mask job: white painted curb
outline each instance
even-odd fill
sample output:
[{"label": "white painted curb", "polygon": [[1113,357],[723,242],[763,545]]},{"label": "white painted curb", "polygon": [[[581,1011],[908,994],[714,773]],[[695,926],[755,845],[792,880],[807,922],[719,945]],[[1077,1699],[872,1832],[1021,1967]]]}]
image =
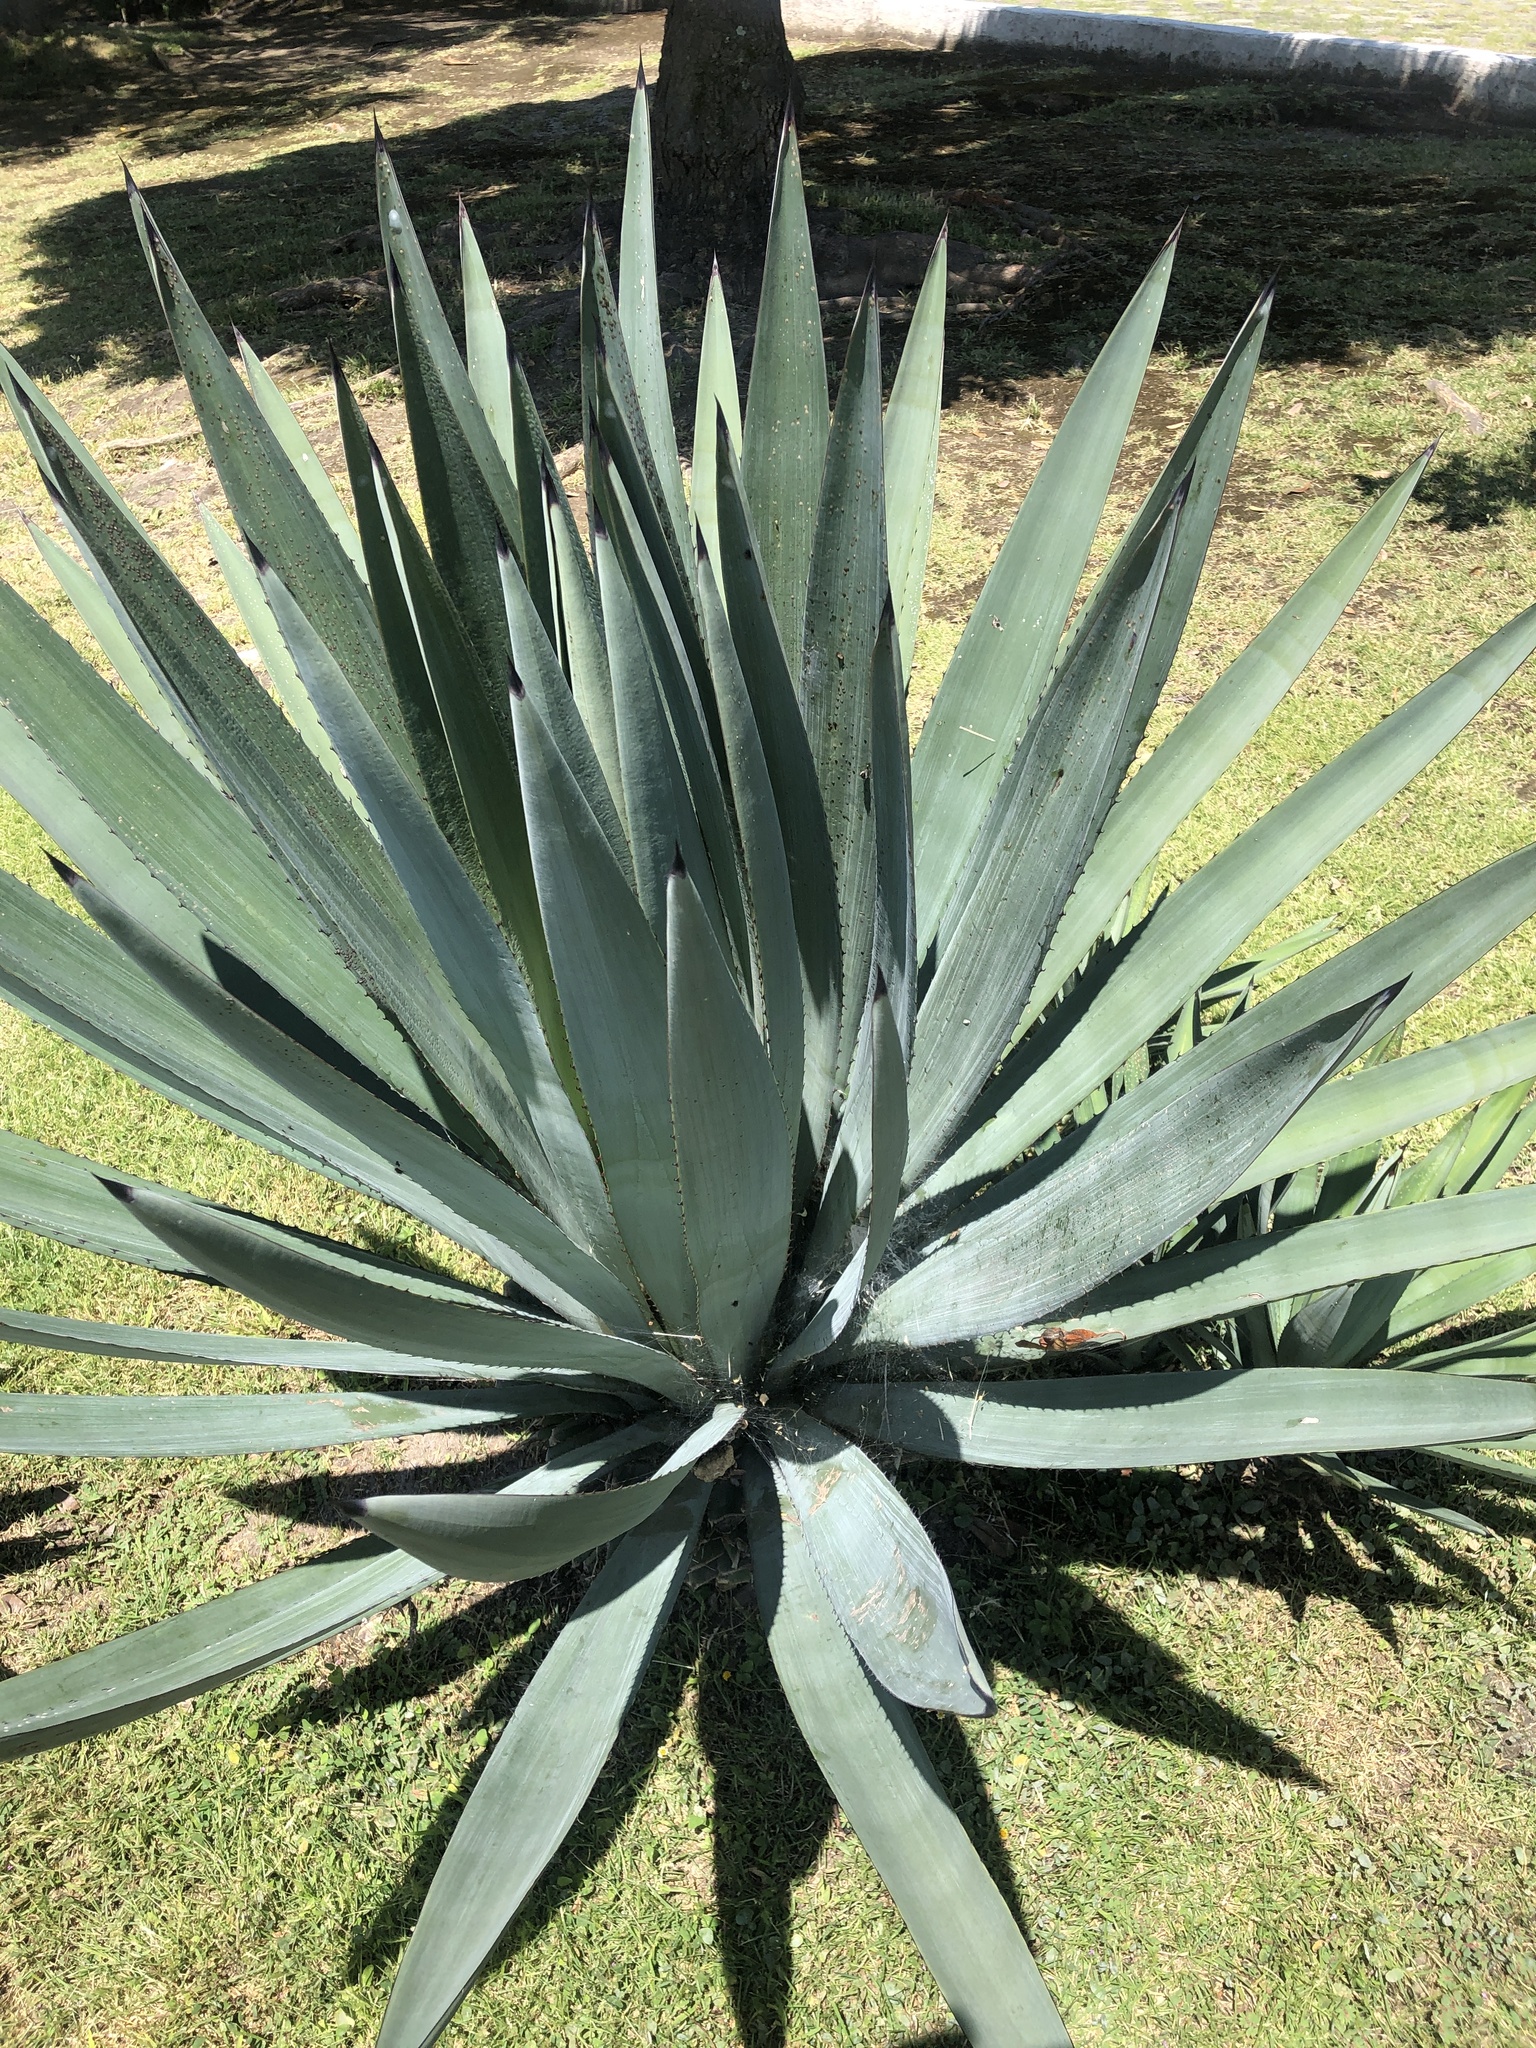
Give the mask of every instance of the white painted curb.
[{"label": "white painted curb", "polygon": [[1319,79],[1429,93],[1456,113],[1536,124],[1536,58],[1456,47],[1207,25],[1159,18],[986,4],[973,0],[783,0],[784,27],[792,39],[818,42],[893,41],[934,49],[991,48],[1161,64],[1174,69],[1234,75]]}]

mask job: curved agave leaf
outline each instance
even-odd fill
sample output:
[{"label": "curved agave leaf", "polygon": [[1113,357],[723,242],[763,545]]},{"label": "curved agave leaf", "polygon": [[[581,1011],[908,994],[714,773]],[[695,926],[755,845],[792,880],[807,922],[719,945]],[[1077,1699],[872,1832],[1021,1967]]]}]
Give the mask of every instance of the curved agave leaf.
[{"label": "curved agave leaf", "polygon": [[[339,362],[333,359],[332,376],[343,447],[373,602],[411,756],[410,766],[396,761],[418,799],[422,798],[489,908],[490,889],[479,858],[463,792],[459,784],[385,510],[390,503],[397,528],[404,517],[387,468]],[[300,674],[300,685],[309,696],[307,680]]]},{"label": "curved agave leaf", "polygon": [[793,1504],[810,1559],[843,1628],[875,1679],[896,1697],[916,1706],[968,1715],[988,1715],[996,1708],[991,1688],[962,1623],[948,1577],[924,1530],[893,1485],[856,1445],[804,1412],[792,1410],[775,1413],[765,1433],[778,1485]]},{"label": "curved agave leaf", "polygon": [[[1470,1474],[1484,1484],[1517,1492],[1536,1491],[1536,1471],[1530,1467],[1506,1463],[1460,1446],[1436,1445],[1429,1448],[1431,1455],[1455,1468]],[[1498,1448],[1529,1451],[1536,1447],[1536,1436],[1522,1439],[1512,1439]],[[1474,1523],[1480,1533],[1493,1534]]]},{"label": "curved agave leaf", "polygon": [[[180,1274],[197,1270],[155,1237],[109,1194],[101,1180],[113,1177],[113,1171],[87,1158],[0,1130],[0,1221],[109,1257]],[[117,1178],[136,1188],[155,1184],[118,1174]]]},{"label": "curved agave leaf", "polygon": [[422,2048],[436,2038],[495,1942],[557,1851],[592,1790],[664,1628],[687,1570],[710,1489],[708,1481],[686,1480],[638,1527],[624,1535],[523,1693],[450,1838],[394,1985],[379,2036],[379,2048]]},{"label": "curved agave leaf", "polygon": [[792,118],[786,118],[780,146],[741,443],[741,465],[752,524],[761,539],[763,581],[784,647],[798,652],[803,639],[807,589],[829,431],[829,401],[824,344],[797,139]]},{"label": "curved agave leaf", "polygon": [[47,1350],[82,1352],[117,1358],[143,1358],[176,1362],[309,1370],[338,1374],[520,1385],[531,1399],[543,1399],[547,1389],[551,1412],[610,1413],[649,1403],[649,1395],[620,1383],[611,1383],[584,1371],[548,1366],[466,1366],[457,1361],[338,1340],[252,1337],[227,1333],[172,1330],[41,1315],[0,1305],[0,1340]]},{"label": "curved agave leaf", "polygon": [[1536,1324],[1525,1324],[1491,1337],[1474,1338],[1460,1344],[1408,1356],[1396,1362],[1405,1369],[1460,1374],[1503,1374],[1536,1376]]},{"label": "curved agave leaf", "polygon": [[[321,633],[336,662],[409,772],[409,750],[399,718],[378,627],[367,593],[349,557],[206,322],[139,191],[129,179],[129,197],[144,250],[212,459],[239,527],[274,568]],[[108,572],[114,588],[127,597],[127,578]]]},{"label": "curved agave leaf", "polygon": [[325,1159],[312,1131],[299,1132],[274,1100],[263,1099],[265,1077],[218,1041],[100,932],[0,870],[0,985],[12,1006],[165,1097],[301,1163],[338,1178],[337,1162]]},{"label": "curved agave leaf", "polygon": [[[364,1071],[423,1108],[431,1103],[417,1063],[393,1026],[344,966],[331,943],[251,827],[208,780],[182,757],[6,585],[0,585],[0,660],[5,664],[8,717],[19,729],[0,758],[0,773],[36,806],[40,821],[72,861],[89,862],[95,884],[187,958],[202,962],[204,934],[258,969],[296,1012],[310,1019]],[[38,753],[57,766],[58,780],[45,781],[33,764]]]},{"label": "curved agave leaf", "polygon": [[842,933],[842,982],[856,1000],[845,1007],[836,1074],[841,1085],[851,1067],[871,973],[875,867],[875,828],[870,788],[875,677],[879,637],[888,615],[879,320],[873,293],[866,291],[856,319],[828,442],[806,596],[800,702],[827,822]]},{"label": "curved agave leaf", "polygon": [[1022,1936],[950,1806],[906,1709],[870,1676],[839,1626],[824,1613],[825,1594],[793,1503],[754,1455],[744,1473],[758,1598],[777,1675],[818,1765],[889,1890],[973,2048],[1070,2048],[1069,2039]]},{"label": "curved agave leaf", "polygon": [[1061,990],[1114,915],[1117,907],[1192,810],[1260,728],[1317,651],[1368,574],[1421,479],[1430,458],[1428,450],[1368,510],[1268,624],[1200,698],[1117,795],[1054,934],[1021,1023],[1026,1029]]},{"label": "curved agave leaf", "polygon": [[300,478],[359,577],[366,582],[367,572],[360,539],[314,448],[269,372],[238,329],[234,332],[240,358],[256,404],[278,444]]},{"label": "curved agave leaf", "polygon": [[1264,288],[1238,333],[1195,414],[1106,565],[1092,593],[1073,622],[1058,669],[1078,636],[1092,630],[1098,611],[1109,600],[1130,559],[1176,497],[1185,500],[1160,606],[1150,630],[1144,670],[1153,695],[1160,692],[1176,655],[1202,570],[1246,411],[1273,304],[1274,286]]},{"label": "curved agave leaf", "polygon": [[690,487],[691,511],[701,542],[712,559],[719,560],[720,544],[717,510],[717,473],[716,458],[717,416],[739,462],[742,442],[742,415],[730,323],[717,263],[713,264],[707,293],[697,378]]},{"label": "curved agave leaf", "polygon": [[1139,929],[1104,989],[1072,1031],[1031,1073],[993,1120],[954,1154],[944,1172],[949,1183],[1007,1165],[1081,1100],[1160,1025],[1313,868],[1426,765],[1494,695],[1536,648],[1536,610],[1533,606],[1387,717],[1273,808],[1171,894]]},{"label": "curved agave leaf", "polygon": [[667,935],[667,1044],[676,1157],[689,1264],[696,1283],[697,1329],[724,1379],[741,1383],[783,1278],[791,1228],[791,1157],[783,1107],[769,1060],[686,871],[678,863],[669,877]]},{"label": "curved agave leaf", "polygon": [[750,923],[754,1003],[762,1036],[766,1042],[792,1140],[798,1136],[804,1083],[804,1010],[789,863],[761,735],[701,533],[697,568],[701,610],[714,680],[732,810],[740,843]]},{"label": "curved agave leaf", "polygon": [[[868,1211],[865,1240],[858,1257],[859,1279],[850,1281],[855,1293],[865,1275],[872,1281],[888,1244],[900,1191],[900,1178],[907,1153],[908,1125],[907,1075],[899,1028],[883,975],[879,971],[836,1145],[826,1174],[820,1206],[804,1254],[804,1269],[813,1276],[841,1253],[856,1218]],[[827,1329],[813,1348],[819,1349],[841,1331],[848,1316],[839,1312],[835,1328]],[[812,1355],[804,1348],[809,1330],[790,1348],[796,1357]]]},{"label": "curved agave leaf", "polygon": [[600,509],[592,506],[592,532],[602,603],[620,795],[630,851],[620,865],[628,870],[657,944],[664,944],[666,923],[666,878],[674,853],[681,850],[708,901],[712,922],[723,935],[723,921],[673,729],[663,709],[641,623]]},{"label": "curved agave leaf", "polygon": [[1412,1495],[1333,1454],[1321,1453],[1304,1457],[1299,1461],[1312,1471],[1336,1485],[1364,1494],[1393,1508],[1403,1509],[1479,1537],[1491,1536],[1494,1532],[1486,1525],[1457,1511]]},{"label": "curved agave leaf", "polygon": [[687,800],[708,856],[709,872],[730,946],[744,974],[751,949],[738,843],[732,828],[722,776],[725,752],[708,660],[690,612],[685,613],[670,597],[635,517],[633,503],[617,471],[608,463],[606,443],[598,442],[598,469],[591,486],[628,582],[647,659],[677,751],[687,789]]},{"label": "curved agave leaf", "polygon": [[[375,166],[379,217],[415,468],[434,562],[488,677],[501,676],[508,653],[496,553],[498,537],[519,531],[519,507],[515,485],[449,330],[388,152],[376,134]],[[315,615],[279,560],[263,547],[311,618]]]},{"label": "curved agave leaf", "polygon": [[899,679],[904,689],[911,670],[930,538],[942,402],[944,317],[947,279],[948,224],[940,230],[911,319],[884,418],[884,459],[888,562],[899,652]]},{"label": "curved agave leaf", "polygon": [[[700,1462],[739,1427],[745,1411],[723,1402],[663,1463],[651,1478],[593,1493],[544,1492],[527,1483],[499,1494],[387,1495],[348,1503],[348,1511],[370,1530],[446,1574],[499,1584],[537,1576],[638,1527],[691,1475]],[[641,1435],[639,1425],[626,1435]]]},{"label": "curved agave leaf", "polygon": [[[499,557],[513,668],[526,689],[530,690],[589,806],[598,821],[622,870],[632,869],[630,849],[604,768],[523,576],[509,550],[502,549]],[[504,780],[499,794],[504,799],[507,784]]]},{"label": "curved agave leaf", "polygon": [[[346,681],[275,576],[268,575],[263,584],[348,774],[358,789],[430,945],[433,960],[497,1062],[515,1098],[510,1107],[499,1094],[487,1103],[489,1126],[506,1145],[509,1159],[552,1212],[622,1272],[625,1262],[591,1153],[557,1067],[519,959],[514,955],[428,811],[394,761]],[[528,1137],[518,1127],[519,1108],[532,1128]],[[564,1051],[564,1029],[555,1044]]]},{"label": "curved agave leaf", "polygon": [[1172,237],[1096,359],[1051,446],[982,591],[917,742],[913,768],[919,947],[925,953],[946,911],[987,809],[1041,696],[1097,530],[1158,325],[1176,244]]},{"label": "curved agave leaf", "polygon": [[692,616],[688,577],[691,552],[683,546],[687,528],[675,526],[643,415],[601,237],[590,209],[583,249],[581,306],[583,387],[586,422],[587,477],[589,492],[597,472],[596,446],[602,442],[631,504],[639,533],[668,602],[680,625],[686,627]]},{"label": "curved agave leaf", "polygon": [[203,529],[245,627],[287,715],[336,788],[366,825],[366,816],[322,724],[273,617],[251,559],[205,506],[198,507]]},{"label": "curved agave leaf", "polygon": [[665,963],[639,904],[536,707],[515,683],[513,706],[534,867],[575,1064],[615,1215],[636,1269],[669,1328],[685,1332],[695,1327],[696,1301],[686,1250],[672,1134],[667,1068]]},{"label": "curved agave leaf", "polygon": [[1153,705],[1139,681],[1185,499],[1179,492],[1127,560],[1111,600],[1075,643],[997,785],[996,796],[978,825],[951,904],[940,924],[938,966],[917,1012],[912,1057],[912,1136],[908,1175],[919,1180],[992,1072],[1011,1036],[1051,932],[1132,755]]},{"label": "curved agave leaf", "polygon": [[[27,532],[61,588],[111,664],[128,693],[156,730],[200,773],[218,783],[197,740],[182,715],[170,686],[130,625],[121,616],[110,592],[87,570],[29,519]],[[222,534],[204,509],[204,526]]]},{"label": "curved agave leaf", "polygon": [[425,1589],[441,1575],[373,1540],[363,1540],[132,1633],[0,1682],[0,1759],[18,1758],[97,1734],[167,1707],[296,1654]]},{"label": "curved agave leaf", "polygon": [[571,683],[573,695],[603,767],[614,805],[624,813],[612,684],[604,640],[604,624],[595,569],[584,548],[553,464],[546,463],[543,470],[547,517],[551,535],[557,590],[561,658]]},{"label": "curved agave leaf", "polygon": [[662,496],[680,546],[690,530],[678,452],[661,326],[652,186],[649,107],[642,61],[638,74],[631,116],[619,266],[618,314],[634,378],[636,399],[657,470]]},{"label": "curved agave leaf", "polygon": [[489,271],[462,199],[458,208],[459,245],[465,328],[465,364],[469,383],[498,451],[514,481],[526,544],[528,504],[516,462],[513,387],[508,341]]},{"label": "curved agave leaf", "polygon": [[560,572],[555,547],[555,523],[570,518],[569,508],[560,489],[553,451],[550,447],[521,364],[507,352],[511,385],[513,474],[517,486],[521,529],[520,545],[513,550],[545,633],[557,648],[562,644],[563,622],[557,599]]},{"label": "curved agave leaf", "polygon": [[[339,1168],[352,1180],[480,1252],[556,1310],[585,1325],[599,1319],[624,1328],[636,1321],[632,1297],[617,1278],[568,1238],[540,1209],[445,1140],[352,1081],[186,964],[77,880],[75,895],[122,951],[104,948],[106,961],[131,960],[145,969],[122,1030],[131,1049],[136,1038],[149,1058],[187,1038],[186,1019],[201,1019],[201,1040],[188,1043],[182,1058],[195,1075],[194,1042],[203,1051],[212,1082],[240,1105],[250,1101],[264,1125],[295,1142],[299,1156],[334,1175]],[[145,982],[168,996],[158,1017],[147,1000]],[[55,927],[54,954],[62,953],[61,935]],[[156,1043],[155,1025],[168,1035]]]},{"label": "curved agave leaf", "polygon": [[[1342,1219],[1192,1252],[1131,1272],[1061,1310],[1074,1343],[1115,1343],[1225,1316],[1257,1305],[1348,1282],[1536,1245],[1536,1189],[1511,1188]],[[1039,1331],[1025,1327],[1018,1340],[1026,1346]]]},{"label": "curved agave leaf", "polygon": [[717,433],[717,519],[720,537],[721,587],[746,687],[751,698],[777,808],[789,870],[804,1001],[805,1112],[809,1140],[796,1184],[808,1183],[825,1140],[832,1111],[838,1045],[842,1022],[842,944],[832,851],[814,761],[760,565],[742,478],[722,420]]},{"label": "curved agave leaf", "polygon": [[1480,1033],[1381,1064],[1327,1085],[1309,1100],[1249,1167],[1231,1193],[1292,1172],[1319,1159],[1411,1128],[1518,1081],[1528,1085],[1536,1070],[1536,1018],[1522,1018]]},{"label": "curved agave leaf", "polygon": [[108,1184],[136,1217],[205,1273],[293,1319],[355,1340],[416,1355],[436,1355],[457,1364],[532,1368],[544,1366],[595,1372],[687,1402],[698,1398],[699,1384],[668,1355],[625,1339],[530,1316],[475,1290],[342,1244],[163,1191]]}]

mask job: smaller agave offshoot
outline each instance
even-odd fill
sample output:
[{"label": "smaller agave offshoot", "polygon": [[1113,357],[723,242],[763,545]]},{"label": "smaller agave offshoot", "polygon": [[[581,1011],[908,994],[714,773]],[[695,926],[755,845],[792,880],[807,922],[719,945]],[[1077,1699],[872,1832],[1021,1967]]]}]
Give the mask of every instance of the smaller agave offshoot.
[{"label": "smaller agave offshoot", "polygon": [[[1324,934],[1248,958],[1249,936],[1308,874],[1455,736],[1536,647],[1530,610],[1427,686],[1155,901],[1147,879],[1165,842],[1271,713],[1359,587],[1425,466],[1392,485],[1132,776],[1197,585],[1268,320],[1261,297],[1153,490],[1075,616],[1074,604],[1157,327],[1173,251],[1165,248],[1087,377],[1002,550],[912,753],[905,696],[927,549],[939,419],[945,265],[941,239],[884,406],[877,304],[865,296],[831,410],[795,135],[784,136],[744,417],[718,280],[704,322],[690,493],[678,457],[657,303],[645,91],[636,95],[617,295],[590,222],[580,297],[588,536],[575,523],[467,219],[461,229],[466,352],[449,331],[387,154],[377,156],[381,220],[425,538],[337,372],[354,524],[259,360],[242,344],[244,380],[202,317],[140,194],[130,204],[242,546],[211,518],[207,532],[273,690],[240,661],[42,393],[7,356],[0,377],[74,552],[37,538],[121,688],[0,586],[0,778],[59,849],[80,917],[0,875],[0,991],[18,1008],[179,1105],[429,1224],[506,1276],[493,1293],[4,1136],[0,1216],[76,1246],[223,1284],[337,1340],[261,1340],[0,1312],[0,1329],[30,1345],[172,1361],[312,1367],[346,1392],[171,1398],[6,1396],[0,1450],[74,1457],[260,1452],[535,1418],[576,1418],[560,1452],[503,1491],[381,1496],[349,1504],[367,1534],[322,1558],[0,1685],[0,1755],[16,1757],[123,1723],[307,1648],[439,1580],[519,1581],[609,1546],[475,1783],[395,1980],[379,2040],[389,2048],[433,2042],[583,1808],[671,1610],[717,1485],[744,1507],[771,1660],[809,1746],[976,2048],[1047,2048],[1068,2038],[1019,1929],[940,1787],[911,1708],[986,1715],[994,1700],[938,1557],[889,1470],[904,1456],[1076,1470],[1299,1456],[1344,1483],[1385,1488],[1349,1454],[1418,1445],[1509,1485],[1530,1473],[1476,1447],[1536,1433],[1536,1345],[1405,1353],[1398,1344],[1536,1269],[1536,1188],[1498,1186],[1528,1134],[1536,1022],[1398,1057],[1403,1022],[1536,910],[1536,847],[1502,860],[1255,1000],[1258,980]],[[1379,1140],[1488,1098],[1424,1165],[1404,1175]]]}]

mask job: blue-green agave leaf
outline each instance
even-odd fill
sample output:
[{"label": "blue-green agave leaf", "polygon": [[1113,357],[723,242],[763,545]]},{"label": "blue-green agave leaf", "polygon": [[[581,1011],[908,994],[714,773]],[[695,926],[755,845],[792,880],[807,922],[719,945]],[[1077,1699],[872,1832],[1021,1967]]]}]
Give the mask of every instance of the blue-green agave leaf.
[{"label": "blue-green agave leaf", "polygon": [[531,1679],[454,1829],[393,1986],[379,2037],[379,2048],[421,2048],[436,2039],[495,1942],[563,1841],[593,1788],[671,1612],[690,1562],[709,1489],[708,1482],[687,1479],[643,1523],[623,1537]]},{"label": "blue-green agave leaf", "polygon": [[772,1066],[687,873],[679,861],[669,877],[667,896],[667,1036],[673,1124],[688,1255],[697,1288],[697,1327],[722,1379],[738,1383],[749,1366],[782,1280],[789,1246],[792,1200],[790,1139]]},{"label": "blue-green agave leaf", "polygon": [[[1385,1003],[1379,997],[1226,1066],[1192,1052],[1125,1096],[1068,1147],[1059,1147],[999,1183],[949,1224],[940,1246],[891,1283],[873,1307],[861,1341],[924,1345],[996,1331],[1058,1309],[1158,1247],[1225,1191],[1236,1160],[1255,1155],[1305,1098],[1373,1036]],[[1171,1259],[1155,1269],[1166,1275],[1180,1262]]]},{"label": "blue-green agave leaf", "polygon": [[490,1428],[563,1408],[565,1398],[557,1386],[523,1395],[455,1394],[443,1390],[433,1402],[367,1393],[183,1396],[52,1395],[0,1392],[0,1453],[65,1458],[205,1457],[256,1454],[358,1442],[463,1428]]},{"label": "blue-green agave leaf", "polygon": [[123,1187],[119,1197],[136,1217],[200,1270],[293,1320],[388,1350],[436,1356],[457,1364],[528,1368],[547,1366],[598,1373],[688,1402],[698,1399],[698,1383],[672,1358],[643,1344],[523,1313],[487,1294],[344,1244],[169,1192]]},{"label": "blue-green agave leaf", "polygon": [[688,535],[688,512],[678,451],[660,317],[658,270],[655,233],[649,105],[642,62],[637,78],[631,118],[619,262],[618,313],[632,371],[637,401],[672,527],[681,542]]},{"label": "blue-green agave leaf", "polygon": [[947,1575],[922,1526],[890,1480],[847,1438],[801,1410],[776,1411],[766,1433],[777,1480],[794,1507],[812,1564],[850,1641],[878,1682],[907,1704],[968,1715],[990,1715],[996,1704],[981,1664],[967,1637]]},{"label": "blue-green agave leaf", "polygon": [[536,707],[517,684],[512,697],[529,835],[541,903],[573,1057],[615,1216],[636,1271],[668,1327],[682,1333],[695,1329],[696,1294],[687,1256],[674,1150],[667,1064],[665,960],[628,881]]},{"label": "blue-green agave leaf", "polygon": [[705,308],[696,391],[690,486],[692,516],[705,549],[712,561],[719,561],[720,544],[717,508],[717,417],[723,419],[724,429],[739,462],[742,443],[742,417],[734,350],[727,308],[717,262],[712,268]]},{"label": "blue-green agave leaf", "polygon": [[741,445],[741,462],[752,523],[760,541],[763,580],[785,648],[798,650],[802,643],[806,598],[829,431],[829,403],[824,344],[797,139],[792,120],[787,119],[781,140]]},{"label": "blue-green agave leaf", "polygon": [[903,687],[911,672],[931,530],[941,414],[948,235],[947,225],[940,233],[915,306],[884,418],[884,460],[888,563],[900,653],[899,674]]},{"label": "blue-green agave leaf", "polygon": [[527,1483],[499,1494],[385,1495],[350,1503],[348,1511],[370,1530],[448,1575],[501,1584],[538,1576],[637,1527],[651,1515],[739,1425],[745,1411],[723,1402],[673,1450],[651,1478],[590,1493],[544,1492]]},{"label": "blue-green agave leaf", "polygon": [[1262,1369],[1113,1375],[1091,1378],[1020,1382],[845,1384],[819,1396],[815,1412],[836,1426],[900,1446],[914,1454],[1020,1468],[1112,1469],[1204,1463],[1291,1454],[1413,1447],[1456,1436],[1511,1437],[1527,1429],[1526,1414],[1536,1418],[1536,1387],[1384,1370]]},{"label": "blue-green agave leaf", "polygon": [[1071,2048],[1067,2035],[1017,1925],[947,1800],[907,1710],[872,1677],[833,1616],[794,1503],[771,1476],[764,1460],[751,1456],[745,1474],[756,1589],[774,1664],[800,1729],[843,1812],[872,1859],[973,2048]]},{"label": "blue-green agave leaf", "polygon": [[953,893],[994,793],[1041,695],[1086,564],[1156,333],[1176,246],[1170,240],[1100,353],[1052,443],[977,602],[918,740],[913,762],[919,945],[926,951]]},{"label": "blue-green agave leaf", "polygon": [[[1138,929],[1106,985],[1075,1026],[1038,1065],[989,1124],[957,1150],[944,1169],[947,1182],[994,1170],[1015,1158],[1148,1038],[1314,867],[1419,772],[1493,696],[1536,648],[1535,606],[1511,622],[1338,755],[1173,891]],[[1390,1011],[1382,1019],[1383,1032],[1400,1020]],[[1307,986],[1310,976],[1291,984],[1290,995]],[[1389,968],[1380,981],[1400,979]]]},{"label": "blue-green agave leaf", "polygon": [[918,1009],[913,1041],[911,1084],[912,1136],[908,1180],[919,1182],[969,1108],[1008,1045],[1052,931],[1143,731],[1154,701],[1142,684],[1146,650],[1183,514],[1184,497],[1177,493],[1125,562],[1092,626],[1075,640],[1053,688],[1043,698],[979,825],[952,901],[939,927],[937,968]]}]

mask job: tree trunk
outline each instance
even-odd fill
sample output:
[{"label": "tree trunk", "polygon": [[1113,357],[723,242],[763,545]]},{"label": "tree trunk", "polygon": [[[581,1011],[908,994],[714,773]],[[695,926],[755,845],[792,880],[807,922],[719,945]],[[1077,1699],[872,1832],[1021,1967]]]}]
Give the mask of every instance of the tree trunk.
[{"label": "tree trunk", "polygon": [[785,108],[797,96],[795,73],[783,30],[780,0],[670,0],[652,113],[657,190],[664,236],[680,254],[725,247],[758,250],[765,232]]}]

